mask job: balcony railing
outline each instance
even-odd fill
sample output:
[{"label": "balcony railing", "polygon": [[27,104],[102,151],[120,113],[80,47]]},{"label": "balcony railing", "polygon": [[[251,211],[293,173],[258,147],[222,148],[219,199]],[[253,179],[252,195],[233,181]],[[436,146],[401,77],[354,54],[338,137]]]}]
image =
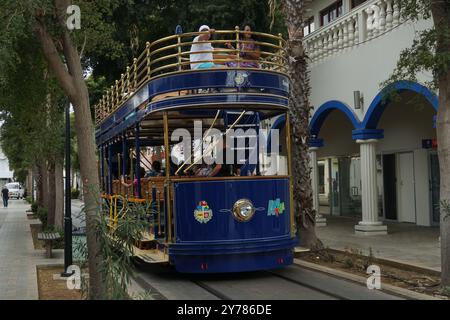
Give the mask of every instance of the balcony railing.
[{"label": "balcony railing", "polygon": [[334,21],[325,27],[319,29],[304,38],[305,46],[312,63],[319,63],[331,57],[351,49],[363,43],[376,38],[394,29],[402,23],[401,12],[401,0],[371,0],[366,3],[354,9]]},{"label": "balcony railing", "polygon": [[[203,51],[194,53],[190,51],[194,37],[208,32],[196,32],[173,35],[156,41],[152,43],[146,42],[146,48],[138,57],[134,59],[132,65],[126,68],[126,73],[122,74],[120,80],[116,80],[114,85],[106,92],[95,107],[95,115],[96,125],[100,124],[120,106],[129,99],[149,81],[155,78],[166,75],[187,72],[190,68],[190,54],[213,53],[214,60],[208,61],[196,61],[197,64],[208,62],[236,69],[260,69],[271,70],[286,73],[285,41],[280,34],[278,36],[256,32],[245,32],[236,27],[235,30],[215,31],[218,39],[205,41],[203,43],[211,43],[215,51]],[[242,44],[251,42],[241,36],[245,34],[252,34],[252,42],[259,47],[257,51],[244,50]],[[243,53],[254,53],[259,52],[259,60],[243,59]],[[235,49],[219,48],[227,43],[231,44]],[[255,63],[250,68],[248,62]]]}]

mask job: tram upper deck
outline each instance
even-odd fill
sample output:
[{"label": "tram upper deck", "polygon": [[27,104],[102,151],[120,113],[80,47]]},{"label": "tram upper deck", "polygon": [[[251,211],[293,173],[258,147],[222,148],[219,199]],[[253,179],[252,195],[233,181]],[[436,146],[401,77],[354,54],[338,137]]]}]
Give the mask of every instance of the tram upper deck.
[{"label": "tram upper deck", "polygon": [[[104,95],[95,107],[96,139],[99,145],[103,144],[148,116],[161,111],[202,108],[214,106],[231,109],[236,107],[259,110],[286,110],[288,104],[289,86],[289,79],[286,73],[285,41],[281,36],[255,32],[243,32],[237,26],[234,30],[215,31],[217,38],[199,43],[209,43],[214,47],[214,51],[192,51],[193,38],[206,32],[196,32],[173,35],[147,44],[145,49],[133,62],[109,90]],[[197,63],[214,63],[214,68],[191,69],[190,56],[204,53],[213,53],[213,60],[197,61]],[[241,37],[245,34],[251,34],[256,50],[245,50],[245,44],[251,41]],[[246,54],[258,52],[259,59],[255,60],[248,59]],[[225,48],[225,43],[230,43],[234,49]]]}]

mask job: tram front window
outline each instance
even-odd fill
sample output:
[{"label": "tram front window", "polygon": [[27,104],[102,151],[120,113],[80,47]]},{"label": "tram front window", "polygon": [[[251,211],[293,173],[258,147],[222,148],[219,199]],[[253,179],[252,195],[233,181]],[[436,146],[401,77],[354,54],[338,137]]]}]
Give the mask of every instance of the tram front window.
[{"label": "tram front window", "polygon": [[211,113],[210,118],[194,119],[194,127],[187,127],[180,129],[184,132],[202,132],[204,136],[190,137],[179,135],[176,130],[172,135],[178,143],[171,146],[171,176],[202,177],[214,178],[248,176],[267,176],[288,175],[287,160],[286,138],[283,116],[269,117],[262,112],[241,110],[218,110]]}]

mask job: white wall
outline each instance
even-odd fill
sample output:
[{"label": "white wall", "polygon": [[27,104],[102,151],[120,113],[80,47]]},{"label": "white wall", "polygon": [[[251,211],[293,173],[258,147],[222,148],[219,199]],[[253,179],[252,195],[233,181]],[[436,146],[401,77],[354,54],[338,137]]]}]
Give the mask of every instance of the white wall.
[{"label": "white wall", "polygon": [[0,148],[0,179],[12,179],[13,177],[13,173],[9,168],[9,163],[7,158],[4,154]]},{"label": "white wall", "polygon": [[[310,66],[311,84],[311,103],[314,107],[314,111],[324,103],[331,100],[338,100],[348,105],[353,108],[354,104],[353,92],[358,90],[364,94],[364,110],[355,110],[356,115],[362,120],[364,115],[373,99],[381,90],[380,83],[388,79],[397,64],[401,50],[410,47],[415,36],[415,32],[431,26],[431,21],[422,21],[416,24],[406,23],[387,33],[375,39],[369,40],[367,43],[361,44],[341,54],[336,55],[323,61]],[[422,82],[428,81],[432,78],[430,74],[422,74],[417,78]]]}]

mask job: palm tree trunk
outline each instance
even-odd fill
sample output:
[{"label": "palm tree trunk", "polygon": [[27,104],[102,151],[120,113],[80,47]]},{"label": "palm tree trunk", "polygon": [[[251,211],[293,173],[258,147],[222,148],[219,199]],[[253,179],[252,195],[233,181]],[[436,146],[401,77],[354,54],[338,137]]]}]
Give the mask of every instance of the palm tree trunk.
[{"label": "palm tree trunk", "polygon": [[309,137],[309,128],[308,130],[310,111],[309,96],[310,92],[308,66],[306,54],[305,54],[302,41],[303,35],[303,15],[306,1],[288,0],[282,0],[281,5],[288,30],[287,56],[288,60],[288,71],[291,81],[291,89],[289,102],[292,140],[292,160],[294,196],[294,207],[296,214],[297,229],[299,234],[301,245],[314,249],[319,249],[323,247],[315,232],[315,217],[316,213],[313,207],[313,200],[308,149]]}]

